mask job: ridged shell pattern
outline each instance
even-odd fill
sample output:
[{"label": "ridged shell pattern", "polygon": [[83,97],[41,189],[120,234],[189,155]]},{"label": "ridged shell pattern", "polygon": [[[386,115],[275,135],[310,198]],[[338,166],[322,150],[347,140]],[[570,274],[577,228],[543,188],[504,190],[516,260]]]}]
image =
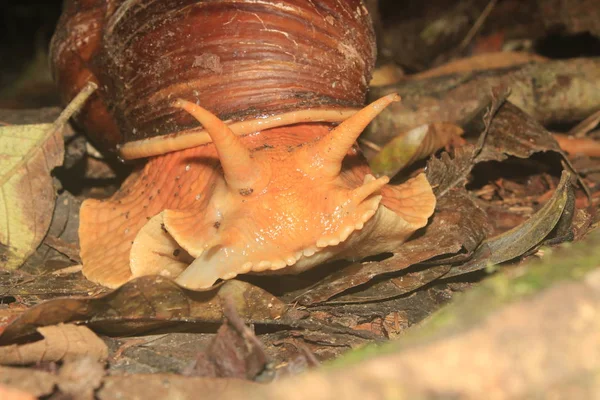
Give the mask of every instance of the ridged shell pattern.
[{"label": "ridged shell pattern", "polygon": [[88,79],[96,80],[100,87],[99,93],[80,115],[80,121],[94,140],[106,149],[121,143],[198,128],[198,123],[186,113],[171,106],[178,97],[199,104],[226,120],[238,121],[300,109],[319,107],[358,107],[363,104],[376,54],[370,18],[361,0],[102,0],[67,0],[52,45],[52,57],[55,77],[67,102]]}]

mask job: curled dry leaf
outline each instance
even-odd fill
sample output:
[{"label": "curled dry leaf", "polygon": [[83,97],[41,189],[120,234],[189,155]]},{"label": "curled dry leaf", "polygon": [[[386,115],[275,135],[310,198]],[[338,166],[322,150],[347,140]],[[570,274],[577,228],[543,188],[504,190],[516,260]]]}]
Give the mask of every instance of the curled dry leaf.
[{"label": "curled dry leaf", "polygon": [[245,282],[232,280],[210,289],[202,291],[192,291],[184,289],[169,279],[157,276],[145,276],[131,281],[110,293],[99,297],[75,297],[54,299],[30,308],[5,328],[0,337],[0,344],[10,343],[19,338],[34,333],[36,327],[57,324],[61,322],[77,322],[93,324],[93,328],[109,333],[127,334],[178,322],[191,322],[220,323],[224,318],[222,298],[230,298],[240,316],[246,321],[259,323],[281,318],[286,309],[285,305],[275,297],[261,289]]},{"label": "curled dry leaf", "polygon": [[0,267],[8,269],[18,268],[35,250],[43,240],[51,221],[56,197],[51,174],[52,169],[62,164],[64,149],[62,137],[62,129],[72,114],[77,111],[96,88],[96,84],[90,84],[70,103],[53,124],[44,124],[5,126],[0,128]]},{"label": "curled dry leaf", "polygon": [[561,149],[551,133],[547,130],[539,123],[517,106],[508,101],[503,103],[491,121],[484,145],[474,161],[476,163],[487,161],[501,161],[506,159],[510,156],[514,156],[520,158],[527,158],[538,152],[553,151],[560,154]]},{"label": "curled dry leaf", "polygon": [[[555,228],[565,213],[572,215],[574,203],[568,201],[572,194],[571,175],[567,172],[563,172],[561,180],[552,197],[543,207],[524,223],[498,236],[488,239],[484,242],[470,261],[462,265],[454,267],[445,277],[451,277],[482,269],[489,265],[495,265],[518,257],[539,245]],[[565,209],[569,203],[570,210]]]},{"label": "curled dry leaf", "polygon": [[69,324],[59,324],[54,326],[40,327],[36,330],[43,336],[43,339],[33,343],[4,346],[0,347],[0,364],[7,365],[26,365],[39,363],[60,361],[82,357],[87,357],[97,360],[105,360],[108,356],[108,349],[105,343],[93,332],[88,327]]},{"label": "curled dry leaf", "polygon": [[409,293],[421,288],[438,279],[443,277],[451,269],[451,265],[439,265],[435,266],[418,266],[421,268],[414,268],[407,269],[406,273],[399,276],[377,282],[371,285],[366,286],[364,290],[358,290],[347,294],[343,294],[327,301],[327,305],[377,302],[389,299]]},{"label": "curled dry leaf", "polygon": [[454,188],[462,188],[466,184],[468,175],[473,167],[473,159],[475,152],[475,146],[468,144],[454,150],[453,156],[446,152],[442,153],[439,158],[433,157],[428,161],[426,171],[427,178],[432,186],[435,195],[439,198],[445,196],[448,191]]},{"label": "curled dry leaf", "polygon": [[463,129],[455,124],[440,122],[421,125],[399,135],[386,144],[378,154],[371,159],[369,163],[374,173],[379,176],[386,175],[391,177],[397,174],[401,170],[417,161],[424,159],[450,143],[450,142],[463,134]]},{"label": "curled dry leaf", "polygon": [[481,148],[468,145],[455,149],[453,157],[444,151],[439,158],[432,157],[428,162],[427,169],[427,177],[437,197],[441,197],[453,188],[462,187],[466,184],[469,174],[476,164],[487,161],[504,161],[510,156],[525,159],[536,153],[545,152],[554,152],[562,156],[569,167],[568,161],[552,134],[541,125],[515,105],[509,102],[504,102],[497,110],[493,118],[477,118],[469,129],[478,130],[484,132],[480,138]]}]

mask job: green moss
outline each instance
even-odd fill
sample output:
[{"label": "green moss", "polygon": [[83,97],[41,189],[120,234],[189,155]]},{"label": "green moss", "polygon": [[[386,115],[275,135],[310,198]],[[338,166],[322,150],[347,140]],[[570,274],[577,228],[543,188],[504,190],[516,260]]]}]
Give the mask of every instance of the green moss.
[{"label": "green moss", "polygon": [[566,243],[555,249],[543,249],[547,254],[540,260],[532,260],[511,271],[510,275],[506,273],[499,273],[487,279],[476,287],[455,297],[452,302],[435,313],[421,325],[410,330],[399,340],[379,346],[368,346],[351,352],[332,363],[332,367],[356,363],[370,357],[398,351],[400,349],[425,343],[466,330],[504,306],[540,292],[546,288],[565,280],[580,280],[590,271],[600,266],[600,230],[596,230],[583,241],[576,243]]}]

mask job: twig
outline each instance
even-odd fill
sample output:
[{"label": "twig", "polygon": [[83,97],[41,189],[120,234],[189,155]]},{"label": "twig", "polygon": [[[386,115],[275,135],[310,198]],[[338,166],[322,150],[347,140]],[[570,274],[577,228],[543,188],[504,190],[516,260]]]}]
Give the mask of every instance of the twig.
[{"label": "twig", "polygon": [[379,152],[382,150],[382,147],[371,141],[364,139],[359,139],[358,142],[366,147],[367,147],[374,151]]},{"label": "twig", "polygon": [[465,37],[461,42],[458,48],[461,51],[465,49],[469,44],[480,29],[485,21],[488,17],[495,6],[498,0],[491,0],[487,5]]},{"label": "twig", "polygon": [[588,117],[579,123],[568,132],[567,135],[576,137],[580,138],[584,137],[597,126],[600,122],[600,109],[599,109]]}]

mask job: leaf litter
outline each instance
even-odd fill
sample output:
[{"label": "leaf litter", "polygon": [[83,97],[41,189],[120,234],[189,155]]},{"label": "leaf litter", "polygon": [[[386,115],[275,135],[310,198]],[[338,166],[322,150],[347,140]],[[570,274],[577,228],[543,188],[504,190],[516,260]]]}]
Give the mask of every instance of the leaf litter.
[{"label": "leaf litter", "polygon": [[64,150],[61,131],[71,116],[77,111],[96,88],[96,84],[88,84],[52,124],[14,125],[0,127],[0,201],[0,267],[6,269],[17,269],[32,254],[42,241],[50,225],[54,209],[55,191],[50,172],[56,167],[61,165],[64,157]]},{"label": "leaf litter", "polygon": [[[204,291],[189,291],[162,277],[142,277],[110,292],[85,280],[78,268],[77,211],[82,198],[107,196],[121,175],[108,160],[87,154],[88,144],[79,136],[66,142],[66,164],[52,177],[52,168],[63,163],[61,129],[51,131],[55,160],[38,174],[49,199],[39,233],[24,222],[24,246],[0,236],[3,266],[0,275],[0,351],[23,364],[37,364],[48,370],[33,370],[37,384],[22,375],[23,369],[0,367],[0,386],[23,388],[39,397],[60,393],[81,398],[114,398],[138,391],[153,399],[178,394],[191,399],[199,393],[216,398],[229,387],[253,388],[253,381],[268,381],[318,365],[321,360],[331,359],[351,349],[397,336],[451,299],[454,292],[468,289],[478,279],[534,254],[540,247],[580,238],[598,221],[597,208],[600,182],[593,153],[567,149],[565,137],[550,132],[520,107],[530,110],[531,106],[502,86],[488,94],[483,86],[465,115],[403,127],[401,135],[389,129],[378,137],[371,132],[367,142],[373,151],[386,141],[380,152],[368,158],[374,172],[401,180],[424,168],[437,198],[437,206],[429,224],[393,253],[349,264],[337,264],[295,277],[240,277]],[[591,131],[597,122],[597,113],[588,113],[589,119],[570,131],[591,148],[598,143]],[[109,357],[84,357],[93,342],[109,344]],[[78,339],[62,331],[66,326],[91,335],[78,353]],[[440,103],[440,115],[454,116],[442,108],[462,106],[459,98]],[[417,107],[408,105],[406,121],[419,120]],[[389,114],[383,113],[378,126],[395,126]],[[462,80],[454,78],[447,86],[460,88]],[[417,92],[428,83],[408,83]],[[10,133],[30,128],[13,126]],[[85,164],[85,171],[72,172]],[[443,99],[443,88],[435,95]],[[61,191],[55,203],[56,187]],[[588,171],[578,175],[576,168]]]}]

